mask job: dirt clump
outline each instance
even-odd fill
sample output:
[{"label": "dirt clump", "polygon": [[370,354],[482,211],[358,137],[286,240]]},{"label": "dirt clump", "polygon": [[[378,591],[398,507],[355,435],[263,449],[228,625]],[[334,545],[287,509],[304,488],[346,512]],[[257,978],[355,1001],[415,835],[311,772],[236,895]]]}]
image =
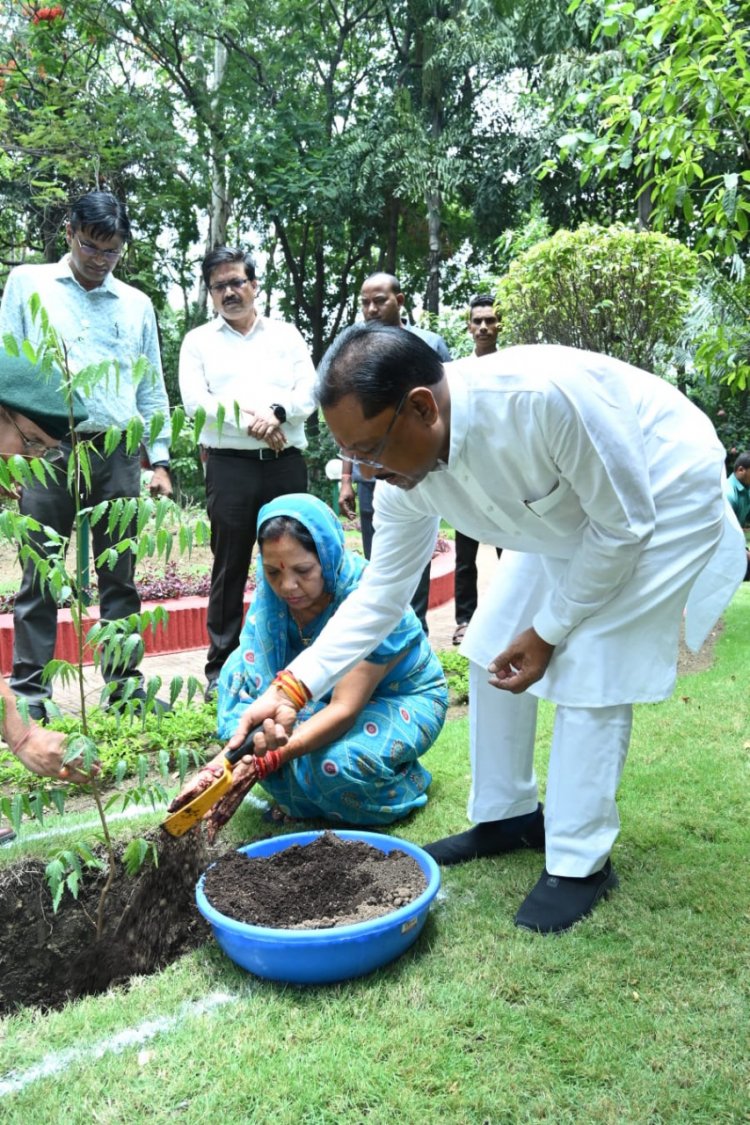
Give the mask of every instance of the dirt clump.
[{"label": "dirt clump", "polygon": [[57,913],[53,912],[50,892],[45,880],[45,862],[28,857],[0,871],[0,1014],[28,1004],[51,1008],[81,996],[100,992],[137,974],[147,974],[162,968],[186,951],[206,941],[210,932],[194,905],[194,888],[199,876],[212,860],[202,833],[190,832],[177,840],[156,827],[146,838],[157,843],[159,866],[149,862],[132,878],[118,862],[115,878],[106,899],[104,928],[100,941],[96,940],[95,919],[106,872],[88,872],[75,900],[66,890]]},{"label": "dirt clump", "polygon": [[418,863],[407,853],[397,849],[387,853],[363,841],[345,840],[331,832],[325,832],[310,844],[293,846],[268,857],[249,857],[239,852],[226,853],[207,872],[204,883],[204,893],[211,904],[224,915],[249,924],[286,929],[311,929],[341,926],[365,921],[385,915],[411,902],[426,889],[427,881]]}]

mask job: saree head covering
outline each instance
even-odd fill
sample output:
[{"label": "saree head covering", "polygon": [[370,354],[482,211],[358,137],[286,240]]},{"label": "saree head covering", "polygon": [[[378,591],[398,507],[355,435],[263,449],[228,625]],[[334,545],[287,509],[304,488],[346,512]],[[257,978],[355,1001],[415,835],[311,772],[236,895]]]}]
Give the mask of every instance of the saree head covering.
[{"label": "saree head covering", "polygon": [[[237,705],[263,692],[270,684],[277,672],[285,668],[300,649],[293,644],[294,628],[290,628],[291,616],[286,603],[276,595],[264,575],[261,554],[257,563],[255,594],[243,627],[238,648],[225,664],[220,677],[219,728],[221,734],[231,730],[238,720]],[[358,584],[366,563],[360,556],[346,549],[342,527],[331,509],[316,497],[306,494],[289,494],[274,500],[261,509],[258,518],[258,531],[269,520],[276,517],[290,517],[302,524],[312,537],[321,567],[325,591],[332,595],[331,603],[310,628],[310,639],[315,639],[347,596]],[[415,645],[422,639],[422,627],[410,610],[390,635],[367,657],[369,661],[386,664]]]}]

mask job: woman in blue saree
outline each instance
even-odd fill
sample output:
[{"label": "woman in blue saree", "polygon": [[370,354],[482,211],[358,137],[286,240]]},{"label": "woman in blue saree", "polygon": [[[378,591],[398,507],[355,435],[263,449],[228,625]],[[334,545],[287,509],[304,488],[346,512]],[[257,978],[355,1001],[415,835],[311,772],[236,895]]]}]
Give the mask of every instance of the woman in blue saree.
[{"label": "woman in blue saree", "polygon": [[[442,670],[413,611],[409,609],[392,633],[369,656],[340,680],[329,696],[306,704],[291,735],[279,747],[282,764],[273,772],[263,771],[262,785],[285,814],[294,818],[321,818],[357,825],[386,825],[400,819],[426,803],[431,775],[419,760],[441,732],[447,707],[447,691]],[[237,648],[223,668],[218,687],[218,732],[226,740],[234,734],[241,716],[298,653],[315,639],[359,581],[366,561],[346,549],[340,522],[323,502],[307,494],[290,494],[265,505],[259,512],[257,584]],[[208,817],[213,832],[230,817],[257,776],[247,757],[235,767],[233,788]],[[189,798],[183,790],[178,803]]]}]

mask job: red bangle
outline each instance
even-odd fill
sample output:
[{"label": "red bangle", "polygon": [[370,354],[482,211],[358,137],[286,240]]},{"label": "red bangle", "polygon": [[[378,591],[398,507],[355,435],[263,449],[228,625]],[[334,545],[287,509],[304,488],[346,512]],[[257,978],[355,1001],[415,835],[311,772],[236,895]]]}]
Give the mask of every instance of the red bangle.
[{"label": "red bangle", "polygon": [[280,768],[282,764],[282,754],[280,750],[272,750],[261,756],[256,756],[255,767],[258,780],[262,780],[270,773],[274,772]]},{"label": "red bangle", "polygon": [[301,710],[312,697],[306,686],[289,670],[283,670],[276,675],[272,683],[277,688],[283,692],[295,707],[297,711]]}]

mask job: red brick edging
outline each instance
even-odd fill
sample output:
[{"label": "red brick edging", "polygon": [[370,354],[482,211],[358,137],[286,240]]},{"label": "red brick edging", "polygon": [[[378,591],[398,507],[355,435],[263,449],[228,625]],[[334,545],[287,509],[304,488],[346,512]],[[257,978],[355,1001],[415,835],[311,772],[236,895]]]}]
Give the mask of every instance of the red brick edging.
[{"label": "red brick edging", "polygon": [[[163,603],[147,602],[142,605],[142,610],[152,610],[159,604],[165,605],[168,615],[167,623],[146,631],[144,638],[147,655],[167,654],[190,650],[207,648],[206,617],[207,597],[188,597],[178,599],[171,599]],[[450,542],[449,549],[438,554],[432,560],[429,602],[428,609],[434,609],[453,598],[455,559],[454,545]],[[78,644],[69,610],[61,610],[58,615],[58,629],[55,658],[77,663]],[[12,670],[13,614],[0,614],[0,672],[7,676]],[[85,633],[99,618],[99,606],[91,606],[84,627]],[[84,651],[84,664],[92,663],[90,652]],[[251,599],[249,594],[245,601],[245,611]]]}]

